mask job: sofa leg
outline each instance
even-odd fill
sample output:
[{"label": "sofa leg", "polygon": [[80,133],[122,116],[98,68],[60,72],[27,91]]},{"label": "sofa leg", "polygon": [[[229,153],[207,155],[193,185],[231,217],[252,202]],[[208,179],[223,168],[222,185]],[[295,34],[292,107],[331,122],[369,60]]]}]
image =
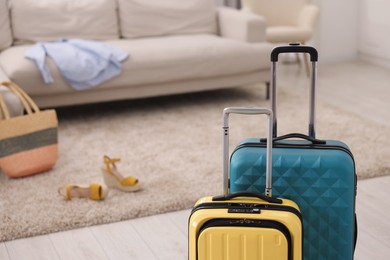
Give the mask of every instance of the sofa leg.
[{"label": "sofa leg", "polygon": [[266,82],[266,100],[269,100],[270,98],[270,82]]}]

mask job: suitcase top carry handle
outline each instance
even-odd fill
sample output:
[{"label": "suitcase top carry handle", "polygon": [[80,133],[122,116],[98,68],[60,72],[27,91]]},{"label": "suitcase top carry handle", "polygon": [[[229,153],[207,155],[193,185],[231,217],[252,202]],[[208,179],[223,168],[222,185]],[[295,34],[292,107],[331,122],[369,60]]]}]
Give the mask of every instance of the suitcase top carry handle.
[{"label": "suitcase top carry handle", "polygon": [[243,191],[241,192],[237,192],[224,195],[216,196],[215,196],[211,199],[214,201],[222,201],[231,200],[236,198],[245,197],[257,198],[266,202],[280,204],[284,203],[283,202],[282,200],[277,198],[269,197],[257,192],[249,191]]},{"label": "suitcase top carry handle", "polygon": [[[308,141],[312,143],[313,144],[326,144],[326,140],[322,140],[313,138],[309,136],[299,133],[292,133],[288,134],[274,138],[273,137],[273,142],[280,141],[287,139],[294,138],[303,139]],[[260,142],[264,143],[265,142],[267,141],[267,138],[260,138]]]},{"label": "suitcase top carry handle", "polygon": [[231,113],[240,114],[253,115],[260,114],[264,114],[268,116],[268,127],[267,144],[266,153],[267,157],[266,170],[266,184],[265,195],[271,198],[272,194],[272,142],[273,114],[272,110],[265,108],[254,108],[234,107],[224,108],[223,115],[223,153],[223,194],[226,195],[229,193],[228,183],[229,181],[229,116]]},{"label": "suitcase top carry handle", "polygon": [[276,105],[277,107],[276,90],[276,76],[278,56],[281,53],[309,53],[311,57],[312,64],[310,86],[309,116],[309,124],[308,135],[313,138],[315,138],[315,106],[316,100],[315,89],[317,74],[317,69],[318,53],[316,49],[312,47],[308,46],[301,46],[298,44],[292,44],[288,46],[284,46],[276,47],[272,50],[271,55],[271,60],[272,64],[271,69],[271,107],[274,114],[273,119],[273,137],[277,137],[277,112]]},{"label": "suitcase top carry handle", "polygon": [[318,60],[318,53],[316,49],[310,46],[302,46],[298,43],[290,43],[290,45],[286,46],[282,46],[276,47],[272,50],[271,55],[271,62],[277,62],[279,54],[284,53],[306,53],[310,54],[310,61],[313,62],[317,62]]}]

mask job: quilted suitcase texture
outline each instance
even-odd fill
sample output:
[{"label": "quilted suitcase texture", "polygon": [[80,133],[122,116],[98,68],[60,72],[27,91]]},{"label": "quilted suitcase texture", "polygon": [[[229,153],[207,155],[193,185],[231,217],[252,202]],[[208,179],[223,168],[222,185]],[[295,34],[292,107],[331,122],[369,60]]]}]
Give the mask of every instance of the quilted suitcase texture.
[{"label": "quilted suitcase texture", "polygon": [[[290,200],[276,198],[272,197],[272,184],[271,179],[272,167],[268,163],[266,169],[266,179],[265,196],[259,192],[247,191],[227,194],[226,190],[227,184],[228,152],[228,117],[229,113],[250,114],[267,114],[269,119],[269,140],[271,140],[273,123],[272,122],[272,111],[268,109],[256,108],[226,108],[224,112],[224,126],[223,137],[224,152],[223,169],[224,183],[223,188],[224,196],[204,197],[197,202],[191,213],[189,220],[189,260],[225,260],[229,259],[240,260],[295,260],[302,259],[303,232],[302,225],[302,220],[299,208],[296,203]],[[266,162],[270,163],[272,159],[271,149],[272,141],[266,141]]]},{"label": "quilted suitcase texture", "polygon": [[[315,139],[314,111],[315,103],[315,79],[317,56],[315,48],[304,46],[287,46],[280,48],[275,48],[271,54],[273,77],[271,83],[271,101],[274,114],[273,165],[273,192],[275,196],[287,198],[296,202],[300,208],[302,213],[304,230],[304,260],[352,260],[356,241],[357,229],[355,210],[355,199],[357,187],[354,158],[348,146],[341,141],[333,140],[321,140]],[[286,52],[310,52],[313,67],[311,93],[310,112],[309,135],[297,134],[292,134],[276,138],[275,72],[277,59],[277,54]],[[256,191],[262,190],[265,186],[265,146],[265,142],[259,138],[252,138],[243,141],[237,146],[230,159],[229,191],[234,192],[247,190]]]}]

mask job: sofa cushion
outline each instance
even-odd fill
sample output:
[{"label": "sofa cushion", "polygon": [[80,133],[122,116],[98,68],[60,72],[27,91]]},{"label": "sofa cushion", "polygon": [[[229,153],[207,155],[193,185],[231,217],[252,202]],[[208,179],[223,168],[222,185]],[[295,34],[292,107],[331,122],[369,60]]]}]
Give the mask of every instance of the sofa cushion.
[{"label": "sofa cushion", "polygon": [[119,38],[119,33],[116,1],[108,0],[63,0],[59,1],[45,0],[13,0],[11,10],[12,27],[15,40],[19,42],[29,42],[48,41],[55,40],[59,38],[79,38],[93,40],[106,40]]},{"label": "sofa cushion", "polygon": [[136,38],[152,36],[191,34],[203,34],[205,33],[216,34],[216,10],[214,1],[208,0],[149,0],[118,0],[121,35],[125,38]]},{"label": "sofa cushion", "polygon": [[0,36],[1,34],[0,41],[0,51],[5,48],[9,47],[12,43],[12,35],[10,25],[9,16],[9,12],[7,0],[0,0]]},{"label": "sofa cushion", "polygon": [[[273,46],[265,43],[256,43],[250,44],[213,35],[187,35],[183,36],[172,36],[157,38],[147,38],[128,40],[105,41],[110,45],[121,49],[129,53],[130,57],[122,65],[123,72],[118,76],[91,90],[95,91],[99,88],[131,87],[137,85],[174,82],[197,79],[206,79],[221,76],[239,75],[245,73],[257,72],[263,69],[270,69],[269,54]],[[15,46],[0,53],[0,65],[11,79],[20,85],[30,94],[48,94],[63,93],[74,91],[63,79],[51,59],[47,59],[48,66],[53,76],[55,84],[49,85],[44,84],[41,74],[33,62],[24,58],[24,53],[28,46]]]}]

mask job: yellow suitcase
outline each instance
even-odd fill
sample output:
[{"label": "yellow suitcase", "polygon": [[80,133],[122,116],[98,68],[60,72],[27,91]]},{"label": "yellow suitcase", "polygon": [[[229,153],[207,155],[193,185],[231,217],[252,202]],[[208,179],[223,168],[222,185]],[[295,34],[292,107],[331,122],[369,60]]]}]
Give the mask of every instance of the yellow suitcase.
[{"label": "yellow suitcase", "polygon": [[[220,196],[201,198],[194,206],[189,219],[189,260],[302,260],[303,239],[302,220],[299,208],[292,200],[272,198],[271,167],[266,166],[267,180],[266,195],[255,192],[246,191],[227,194],[228,166],[224,160],[224,195]],[[269,134],[272,134],[272,111],[264,108],[226,108],[224,112],[224,148],[228,147],[228,117],[229,113],[250,114],[267,114],[269,121]],[[272,143],[267,142],[267,162],[272,161]],[[228,155],[228,151],[224,151],[224,157]],[[266,140],[272,140],[271,136]]]}]

